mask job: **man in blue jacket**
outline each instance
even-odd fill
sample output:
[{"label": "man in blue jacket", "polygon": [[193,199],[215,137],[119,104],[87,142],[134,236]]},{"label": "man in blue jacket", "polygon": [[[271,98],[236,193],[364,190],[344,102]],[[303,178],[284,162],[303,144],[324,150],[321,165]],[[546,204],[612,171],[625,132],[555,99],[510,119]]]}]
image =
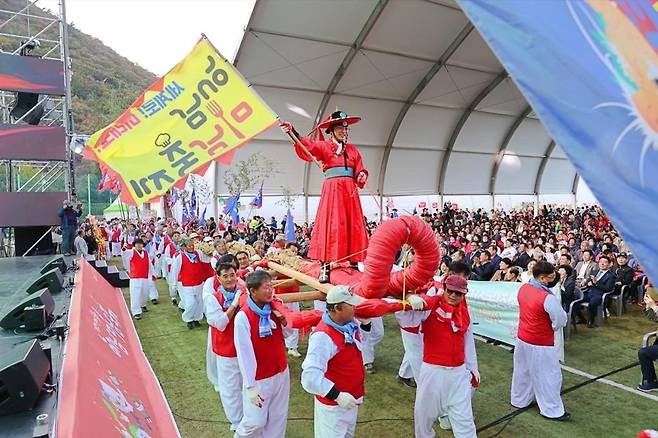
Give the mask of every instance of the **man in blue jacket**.
[{"label": "man in blue jacket", "polygon": [[77,233],[78,225],[78,219],[82,214],[82,205],[80,202],[74,210],[71,200],[65,200],[63,203],[63,207],[58,214],[61,219],[62,239],[62,252],[66,255],[70,255],[74,247],[73,244]]},{"label": "man in blue jacket", "polygon": [[601,256],[598,263],[599,269],[591,274],[589,278],[585,280],[584,295],[583,301],[589,303],[588,308],[588,314],[587,327],[592,329],[595,325],[595,319],[599,308],[602,304],[602,298],[605,293],[612,292],[615,286],[615,277],[612,271],[609,270],[610,266],[610,261],[607,256]]}]

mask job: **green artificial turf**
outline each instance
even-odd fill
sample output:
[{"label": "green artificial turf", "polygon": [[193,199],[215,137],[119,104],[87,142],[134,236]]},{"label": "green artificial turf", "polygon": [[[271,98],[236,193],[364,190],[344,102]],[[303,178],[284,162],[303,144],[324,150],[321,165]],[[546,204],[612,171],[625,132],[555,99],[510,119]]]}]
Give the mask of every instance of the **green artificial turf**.
[{"label": "green artificial turf", "polygon": [[[204,322],[201,328],[188,330],[182,321],[178,309],[169,303],[166,284],[160,279],[157,284],[162,298],[159,305],[149,305],[149,310],[140,321],[135,321],[143,348],[163,388],[183,437],[231,437],[217,394],[206,378],[205,359],[208,327]],[[594,382],[564,396],[565,405],[572,414],[572,422],[559,423],[542,419],[534,408],[517,416],[506,425],[501,424],[479,433],[479,437],[491,437],[500,431],[499,437],[611,437],[634,437],[640,430],[658,426],[656,418],[658,403],[648,399],[602,383]],[[366,401],[360,409],[356,437],[413,437],[413,407],[415,390],[402,385],[395,379],[403,353],[399,331],[393,317],[389,316],[385,318],[386,337],[378,346],[376,356],[377,374],[366,376]],[[621,318],[612,317],[604,327],[595,329],[578,326],[578,331],[566,345],[566,365],[596,375],[602,374],[636,361],[642,335],[657,328],[643,318],[638,306],[629,306],[629,311]],[[509,399],[512,370],[512,354],[503,348],[476,341],[482,383],[473,400],[473,409],[477,426],[481,427],[513,411]],[[307,438],[313,436],[313,399],[300,387],[300,371],[302,359],[290,359],[291,390],[287,438]],[[639,380],[639,366],[608,378],[634,388]],[[563,390],[587,379],[563,371]],[[439,430],[437,425],[437,437],[451,437],[452,433]],[[299,350],[304,354],[306,344],[303,340]]]}]

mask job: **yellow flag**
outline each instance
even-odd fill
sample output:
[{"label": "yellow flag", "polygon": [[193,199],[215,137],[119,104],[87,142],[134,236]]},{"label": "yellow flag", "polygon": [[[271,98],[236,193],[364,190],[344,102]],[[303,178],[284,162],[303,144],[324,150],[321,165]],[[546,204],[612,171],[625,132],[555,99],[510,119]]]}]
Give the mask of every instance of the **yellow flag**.
[{"label": "yellow flag", "polygon": [[121,182],[123,199],[134,204],[141,204],[164,193],[178,181],[213,160],[221,161],[237,148],[276,123],[276,116],[251,88],[249,84],[233,66],[219,54],[205,36],[196,45],[188,56],[152,85],[114,122],[90,137],[85,148],[85,157],[99,162],[107,169],[106,178],[112,178]]}]

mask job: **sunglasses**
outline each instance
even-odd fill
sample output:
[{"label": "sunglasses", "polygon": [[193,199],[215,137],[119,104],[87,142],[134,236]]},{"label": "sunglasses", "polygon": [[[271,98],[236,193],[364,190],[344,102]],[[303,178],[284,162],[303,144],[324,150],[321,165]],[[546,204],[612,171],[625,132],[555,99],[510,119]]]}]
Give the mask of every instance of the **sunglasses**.
[{"label": "sunglasses", "polygon": [[444,292],[448,295],[462,296],[466,294],[458,291],[448,290],[447,290]]}]

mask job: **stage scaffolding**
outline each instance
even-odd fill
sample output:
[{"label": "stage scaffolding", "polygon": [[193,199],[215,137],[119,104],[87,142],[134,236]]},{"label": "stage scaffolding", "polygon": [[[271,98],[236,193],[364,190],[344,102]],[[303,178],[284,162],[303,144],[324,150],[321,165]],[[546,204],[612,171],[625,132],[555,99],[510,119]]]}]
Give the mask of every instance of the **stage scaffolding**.
[{"label": "stage scaffolding", "polygon": [[[74,128],[72,119],[70,82],[71,76],[65,0],[60,0],[56,11],[41,10],[39,1],[15,0],[0,0],[0,53],[21,56],[30,56],[63,62],[64,96],[40,94],[35,107],[17,119],[10,114],[17,101],[18,93],[14,91],[0,90],[0,123],[11,125],[27,125],[25,121],[39,106],[43,106],[43,114],[38,126],[54,126],[63,127],[65,131],[65,140],[61,146],[65,151],[65,160],[50,161],[40,160],[15,160],[0,159],[0,192],[66,192],[71,200],[75,198],[75,179],[73,167],[75,156],[72,145]],[[0,231],[0,256],[13,255],[13,228],[6,228]]]}]

